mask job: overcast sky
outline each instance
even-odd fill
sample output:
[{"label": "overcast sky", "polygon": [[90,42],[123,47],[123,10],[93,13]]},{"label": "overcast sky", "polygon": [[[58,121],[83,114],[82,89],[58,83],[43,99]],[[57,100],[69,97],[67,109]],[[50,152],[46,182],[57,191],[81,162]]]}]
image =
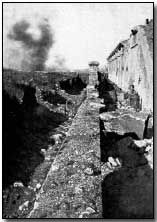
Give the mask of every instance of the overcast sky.
[{"label": "overcast sky", "polygon": [[32,28],[29,30],[34,36],[34,38],[38,38],[40,34],[36,26],[41,17],[48,18],[51,27],[54,32],[55,38],[55,43],[50,50],[47,62],[46,61],[47,66],[52,66],[56,55],[65,59],[66,66],[71,69],[80,68],[87,68],[88,61],[95,60],[99,61],[101,65],[104,65],[109,54],[120,41],[128,38],[130,33],[131,28],[137,25],[141,25],[145,23],[146,18],[152,19],[153,15],[153,3],[76,3],[33,3],[10,3],[8,4],[4,4],[3,11],[3,25],[4,62],[4,66],[7,66],[9,49],[12,43],[7,38],[7,34],[14,23],[24,19],[28,20],[32,24]]}]

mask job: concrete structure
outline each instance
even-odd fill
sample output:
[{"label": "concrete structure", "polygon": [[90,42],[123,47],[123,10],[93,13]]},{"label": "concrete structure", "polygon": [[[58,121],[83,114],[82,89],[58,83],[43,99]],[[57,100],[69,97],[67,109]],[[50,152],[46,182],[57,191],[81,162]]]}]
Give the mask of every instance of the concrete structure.
[{"label": "concrete structure", "polygon": [[138,93],[140,97],[140,101],[142,109],[153,110],[153,20],[150,21],[146,20],[146,25],[141,25],[133,28],[130,35],[129,39],[126,40],[119,43],[116,48],[112,51],[107,59],[108,60],[108,64],[109,78],[125,91],[128,91],[129,85],[134,85],[135,89]]}]

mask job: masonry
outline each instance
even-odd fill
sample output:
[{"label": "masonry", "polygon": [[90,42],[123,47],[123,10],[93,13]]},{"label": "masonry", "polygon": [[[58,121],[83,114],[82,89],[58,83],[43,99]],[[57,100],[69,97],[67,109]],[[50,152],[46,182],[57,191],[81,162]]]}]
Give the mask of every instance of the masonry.
[{"label": "masonry", "polygon": [[[87,88],[88,92],[87,99],[82,104],[79,109],[67,134],[66,138],[61,147],[50,169],[46,179],[42,186],[42,188],[37,196],[34,207],[30,213],[29,218],[96,218],[102,218],[101,182],[101,174],[100,151],[99,115],[99,108],[102,106],[98,97],[98,93],[94,89],[94,84],[97,82],[96,75],[94,81],[90,75],[92,81],[89,81],[91,87]],[[89,75],[96,74],[98,73],[90,70]]]},{"label": "masonry", "polygon": [[148,21],[150,20],[146,19],[146,25],[141,25],[134,27],[131,31],[130,37],[126,40],[120,42],[116,47],[110,54],[108,57],[108,66],[109,78],[125,91],[127,91],[130,85],[134,85],[135,89],[138,93],[140,97],[140,101],[142,109],[153,110],[153,20]]},{"label": "masonry", "polygon": [[[29,183],[22,187],[13,187],[13,191],[16,192],[16,197],[22,199],[11,199],[13,195],[5,195],[5,203],[16,206],[11,213],[10,217],[23,218],[118,218],[153,218],[153,148],[152,127],[150,123],[148,113],[138,112],[124,105],[118,108],[117,101],[120,97],[121,91],[118,86],[106,77],[98,78],[98,62],[93,62],[89,63],[90,67],[88,74],[89,79],[87,87],[82,91],[83,95],[79,97],[70,97],[80,102],[76,113],[67,120],[67,124],[63,124],[61,121],[57,124],[57,128],[52,132],[41,135],[44,139],[49,138],[46,144],[44,144],[45,149],[37,144],[38,153],[43,153],[43,161],[35,170]],[[35,96],[35,89],[28,98],[36,98],[35,102],[40,101],[44,107],[45,102],[41,100],[40,93]],[[57,120],[57,112],[45,124],[53,125],[53,119]],[[51,140],[53,136],[58,136],[63,136],[60,140],[55,142]],[[59,94],[69,99],[70,95],[60,90]],[[48,115],[55,110],[48,112],[50,103],[45,103],[48,105],[45,111]],[[22,191],[27,193],[25,198],[17,192]],[[37,109],[39,114],[45,109]],[[33,161],[37,159],[37,155],[33,155]],[[26,100],[25,98],[25,105],[29,105]],[[42,117],[41,124],[45,120]],[[55,103],[53,96],[52,102]],[[6,210],[10,209],[6,207]]]}]

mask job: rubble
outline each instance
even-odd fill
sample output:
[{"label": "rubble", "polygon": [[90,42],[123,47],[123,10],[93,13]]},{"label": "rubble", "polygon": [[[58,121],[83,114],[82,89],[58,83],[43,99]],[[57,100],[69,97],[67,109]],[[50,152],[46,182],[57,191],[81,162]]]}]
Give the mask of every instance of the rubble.
[{"label": "rubble", "polygon": [[41,184],[39,182],[36,186],[35,191],[39,190],[41,188]]},{"label": "rubble", "polygon": [[24,187],[23,183],[21,182],[14,182],[13,186],[16,187]]},{"label": "rubble", "polygon": [[108,161],[111,165],[112,167],[116,167],[121,165],[118,158],[115,158],[115,159],[112,157],[108,157]]},{"label": "rubble", "polygon": [[153,165],[153,138],[143,138],[143,134],[145,127],[145,120],[147,119],[148,113],[141,112],[137,112],[134,110],[121,107],[122,108],[115,111],[110,111],[100,114],[100,135],[101,159],[103,163],[101,167],[102,183],[102,192],[103,214],[103,218],[134,218],[153,218],[153,171],[152,173]]},{"label": "rubble", "polygon": [[29,202],[30,201],[28,201],[24,202],[21,206],[20,204],[19,208],[20,211],[24,210],[24,208],[28,208]]},{"label": "rubble", "polygon": [[[44,192],[39,192],[39,198],[35,201],[39,204],[29,213],[29,218],[54,218],[58,217],[63,218],[82,218],[86,217],[89,218],[93,215],[96,217],[101,217],[101,177],[99,133],[99,106],[92,106],[93,98],[88,98],[80,107],[74,119],[65,139],[62,145],[64,148],[64,152],[57,155],[44,183],[41,189]],[[99,99],[94,97],[94,103],[98,103]],[[89,110],[90,114],[86,115]]]},{"label": "rubble", "polygon": [[[45,110],[47,116],[55,112],[55,118],[58,112],[67,115],[68,119],[56,125],[52,131],[47,132],[47,140],[46,147],[42,145],[38,149],[43,159],[43,163],[37,167],[31,181],[27,188],[20,182],[14,183],[13,187],[17,189],[29,189],[24,191],[26,198],[23,199],[24,203],[22,204],[21,199],[18,203],[18,194],[13,204],[17,202],[18,210],[22,212],[16,217],[39,218],[116,218],[129,218],[152,217],[152,180],[153,176],[152,172],[153,166],[153,137],[150,138],[152,127],[152,117],[143,112],[138,112],[134,109],[123,102],[124,94],[120,92],[117,98],[115,89],[110,82],[109,93],[106,87],[101,96],[106,104],[102,104],[102,98],[99,98],[94,86],[87,86],[87,99],[81,104],[85,94],[83,94],[78,97],[72,95],[70,100],[68,94],[62,90],[59,92],[53,91],[50,93],[63,97],[64,102],[61,104],[56,101],[54,104],[44,99],[40,89],[37,89],[37,100],[40,105],[36,110],[39,116],[44,116]],[[6,204],[8,197],[7,192],[3,194]],[[66,101],[71,101],[68,109]],[[36,155],[31,157],[35,163]],[[79,111],[76,110],[80,104]],[[104,87],[102,83],[100,89]]]},{"label": "rubble", "polygon": [[94,209],[90,207],[87,207],[86,211],[82,212],[79,216],[79,218],[89,218],[89,215],[96,213]]},{"label": "rubble", "polygon": [[84,173],[88,175],[92,175],[93,174],[93,170],[92,169],[88,167],[88,169],[87,167],[84,171]]}]

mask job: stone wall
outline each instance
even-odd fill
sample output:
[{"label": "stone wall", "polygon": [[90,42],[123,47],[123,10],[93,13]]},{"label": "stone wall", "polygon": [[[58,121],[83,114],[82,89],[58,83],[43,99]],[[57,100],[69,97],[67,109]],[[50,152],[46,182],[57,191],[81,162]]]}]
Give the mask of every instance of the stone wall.
[{"label": "stone wall", "polygon": [[153,19],[149,23],[144,26],[141,25],[133,28],[130,35],[129,39],[124,41],[120,42],[117,46],[111,53],[108,58],[108,66],[109,78],[125,91],[127,91],[130,85],[133,84],[140,97],[140,101],[142,106],[142,109],[153,110]]}]

